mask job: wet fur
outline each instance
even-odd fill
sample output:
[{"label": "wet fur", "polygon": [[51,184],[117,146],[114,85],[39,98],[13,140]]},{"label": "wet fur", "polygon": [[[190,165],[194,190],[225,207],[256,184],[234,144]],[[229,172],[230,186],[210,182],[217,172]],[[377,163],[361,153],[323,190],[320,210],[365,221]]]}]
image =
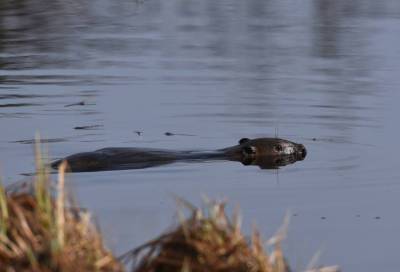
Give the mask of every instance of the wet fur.
[{"label": "wet fur", "polygon": [[64,160],[68,161],[69,170],[73,172],[103,171],[112,170],[137,169],[153,167],[178,161],[193,161],[224,160],[237,161],[241,162],[245,165],[258,165],[262,168],[275,169],[288,164],[293,163],[298,160],[303,160],[306,155],[306,148],[301,144],[294,143],[287,140],[276,138],[260,138],[254,139],[242,138],[237,145],[209,152],[193,151],[177,151],[157,149],[121,147],[117,148],[105,148],[90,152],[85,152],[72,155],[60,160],[54,162],[50,165],[55,169]]}]

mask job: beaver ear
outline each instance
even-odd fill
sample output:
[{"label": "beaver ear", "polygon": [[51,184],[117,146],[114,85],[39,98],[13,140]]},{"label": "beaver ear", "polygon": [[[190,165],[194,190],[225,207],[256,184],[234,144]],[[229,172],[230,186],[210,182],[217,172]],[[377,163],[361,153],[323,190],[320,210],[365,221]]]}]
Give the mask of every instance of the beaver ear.
[{"label": "beaver ear", "polygon": [[247,138],[243,138],[239,140],[239,144],[242,144],[247,142],[251,140]]}]

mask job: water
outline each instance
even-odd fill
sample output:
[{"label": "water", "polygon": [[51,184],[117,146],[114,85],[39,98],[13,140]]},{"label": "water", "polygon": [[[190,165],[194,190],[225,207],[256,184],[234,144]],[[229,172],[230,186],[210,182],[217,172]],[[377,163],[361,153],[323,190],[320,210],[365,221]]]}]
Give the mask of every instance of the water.
[{"label": "water", "polygon": [[[95,0],[90,2],[77,0],[27,0],[23,1],[3,1],[0,6],[0,164],[3,181],[8,184],[25,178],[19,174],[34,170],[32,140],[36,130],[49,142],[45,145],[53,158],[109,146],[127,146],[178,149],[213,149],[233,145],[242,137],[279,136],[305,145],[308,150],[307,159],[278,170],[264,170],[234,162],[189,164],[181,163],[140,170],[71,174],[69,178],[82,204],[95,213],[111,247],[119,254],[156,236],[174,221],[174,194],[198,204],[202,194],[230,200],[231,207],[240,204],[247,231],[255,221],[266,238],[280,226],[287,209],[293,214],[285,248],[293,267],[304,267],[318,249],[323,251],[320,263],[340,265],[346,271],[395,271],[399,266],[400,242],[398,238],[400,219],[397,213],[400,189],[398,166],[399,137],[398,118],[400,51],[400,4],[396,1],[300,1],[286,0],[217,1],[171,0],[125,1]],[[188,134],[196,136],[166,136],[165,132]],[[98,126],[87,130],[73,129],[78,126]]]}]

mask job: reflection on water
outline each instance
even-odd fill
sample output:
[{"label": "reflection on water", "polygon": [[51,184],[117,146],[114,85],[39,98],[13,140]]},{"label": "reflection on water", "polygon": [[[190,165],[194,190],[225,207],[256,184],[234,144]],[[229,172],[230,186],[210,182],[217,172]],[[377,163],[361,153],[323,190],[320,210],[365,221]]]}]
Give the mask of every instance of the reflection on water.
[{"label": "reflection on water", "polygon": [[[101,0],[88,1],[74,0],[5,0],[0,3],[0,164],[6,184],[19,179],[19,174],[33,171],[32,150],[28,144],[38,129],[47,141],[52,157],[63,157],[69,154],[112,146],[124,145],[182,150],[189,149],[214,149],[245,137],[278,136],[306,144],[308,151],[307,160],[276,171],[262,171],[229,163],[189,165],[177,164],[131,172],[108,174],[73,174],[83,203],[95,210],[102,222],[123,222],[118,229],[112,228],[109,235],[117,238],[118,250],[127,249],[160,231],[171,215],[164,207],[170,192],[192,198],[198,197],[199,191],[215,195],[225,195],[243,205],[244,213],[259,219],[262,226],[277,226],[285,209],[292,208],[298,213],[293,229],[294,253],[307,252],[306,260],[324,242],[329,250],[324,257],[329,263],[337,262],[350,271],[393,269],[397,260],[398,245],[389,237],[396,237],[400,221],[391,211],[398,204],[398,127],[399,50],[400,2],[393,0],[376,1],[314,0],[301,1],[287,0],[212,1],[178,0],[119,1]],[[354,221],[354,214],[381,216],[380,222]],[[386,255],[366,250],[372,244],[386,249]],[[128,238],[133,231],[122,226],[135,226],[140,238]],[[314,217],[328,217],[325,223],[312,221]],[[161,200],[155,204],[148,200],[152,197]],[[302,248],[311,241],[313,248]],[[144,214],[153,214],[156,218],[147,218]],[[144,226],[138,221],[153,222]],[[171,131],[174,137],[164,134]]]}]

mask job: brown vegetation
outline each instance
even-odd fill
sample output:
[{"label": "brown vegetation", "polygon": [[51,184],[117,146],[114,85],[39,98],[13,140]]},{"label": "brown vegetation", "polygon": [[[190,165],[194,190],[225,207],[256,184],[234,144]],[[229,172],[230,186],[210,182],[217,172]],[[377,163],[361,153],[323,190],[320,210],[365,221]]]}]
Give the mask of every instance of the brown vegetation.
[{"label": "brown vegetation", "polygon": [[56,199],[51,195],[48,174],[40,159],[38,159],[38,174],[36,178],[34,192],[29,193],[25,192],[8,194],[4,191],[4,187],[0,185],[0,271],[12,272],[17,271],[36,271],[40,272],[51,271],[75,272],[80,271],[123,271],[123,267],[110,252],[104,246],[101,235],[90,221],[88,213],[69,206],[69,202],[64,194],[64,183],[63,166],[61,169]]},{"label": "brown vegetation", "polygon": [[284,272],[290,271],[279,245],[281,234],[274,237],[275,248],[271,254],[267,254],[263,246],[263,242],[258,232],[254,231],[250,241],[242,234],[238,218],[232,221],[227,217],[224,203],[210,203],[206,210],[197,209],[183,201],[191,210],[191,215],[185,219],[174,229],[130,252],[124,257],[134,261],[132,272],[171,272],[175,271],[196,272]]}]

